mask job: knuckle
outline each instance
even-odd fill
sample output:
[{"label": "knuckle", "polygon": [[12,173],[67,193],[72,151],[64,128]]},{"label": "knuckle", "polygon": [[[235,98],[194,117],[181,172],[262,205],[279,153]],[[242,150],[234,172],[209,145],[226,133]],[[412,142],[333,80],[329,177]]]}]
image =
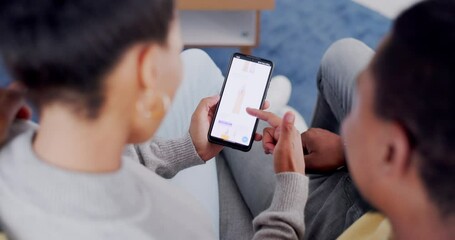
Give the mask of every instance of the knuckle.
[{"label": "knuckle", "polygon": [[210,101],[210,97],[206,97],[202,99],[201,102],[203,104],[205,104],[209,102]]},{"label": "knuckle", "polygon": [[272,128],[268,127],[263,129],[263,133],[264,135],[269,134],[272,132]]},{"label": "knuckle", "polygon": [[305,133],[308,135],[313,135],[315,132],[316,131],[315,128],[311,128]]},{"label": "knuckle", "polygon": [[294,130],[294,126],[291,124],[286,124],[284,127],[285,130],[289,132],[293,131]]},{"label": "knuckle", "polygon": [[307,139],[308,137],[308,131],[304,132],[301,134],[301,136],[303,139]]},{"label": "knuckle", "polygon": [[193,113],[191,117],[191,121],[197,121],[198,119],[198,115],[195,113],[197,112]]},{"label": "knuckle", "polygon": [[314,138],[317,133],[317,131],[313,128],[309,130],[306,132],[306,137],[310,139]]}]

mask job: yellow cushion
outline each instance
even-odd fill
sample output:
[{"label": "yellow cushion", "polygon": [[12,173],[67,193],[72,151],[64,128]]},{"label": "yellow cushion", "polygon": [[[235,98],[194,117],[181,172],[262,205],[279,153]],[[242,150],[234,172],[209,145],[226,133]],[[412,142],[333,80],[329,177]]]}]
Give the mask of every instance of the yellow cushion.
[{"label": "yellow cushion", "polygon": [[340,240],[353,240],[357,239],[368,240],[387,240],[392,239],[392,234],[390,222],[386,219],[384,215],[377,213],[367,213],[361,217],[338,238]]}]

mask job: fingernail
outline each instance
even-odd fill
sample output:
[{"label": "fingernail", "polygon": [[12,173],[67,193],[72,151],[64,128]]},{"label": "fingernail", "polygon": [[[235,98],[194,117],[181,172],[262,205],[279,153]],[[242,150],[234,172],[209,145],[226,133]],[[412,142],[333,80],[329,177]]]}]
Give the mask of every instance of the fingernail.
[{"label": "fingernail", "polygon": [[290,113],[287,113],[285,117],[285,121],[288,123],[293,123],[295,119],[295,115],[294,114],[289,112]]}]

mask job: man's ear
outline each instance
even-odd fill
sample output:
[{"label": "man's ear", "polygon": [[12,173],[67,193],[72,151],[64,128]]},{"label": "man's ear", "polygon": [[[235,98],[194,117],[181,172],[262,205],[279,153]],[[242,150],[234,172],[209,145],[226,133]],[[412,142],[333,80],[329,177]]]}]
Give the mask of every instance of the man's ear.
[{"label": "man's ear", "polygon": [[406,133],[405,129],[401,125],[397,123],[390,123],[388,127],[387,136],[387,142],[388,146],[387,153],[384,160],[383,165],[387,175],[392,176],[401,176],[405,175],[409,172],[411,164],[411,152],[409,140]]},{"label": "man's ear", "polygon": [[156,89],[157,83],[157,68],[156,59],[158,48],[155,44],[149,44],[143,46],[140,50],[138,58],[138,69],[137,73],[138,73],[139,86],[143,89]]}]

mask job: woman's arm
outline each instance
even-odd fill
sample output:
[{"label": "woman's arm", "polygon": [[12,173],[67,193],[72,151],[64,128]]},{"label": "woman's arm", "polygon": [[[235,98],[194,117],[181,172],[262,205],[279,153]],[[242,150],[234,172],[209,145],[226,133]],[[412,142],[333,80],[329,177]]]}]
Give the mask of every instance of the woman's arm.
[{"label": "woman's arm", "polygon": [[184,138],[169,140],[164,140],[156,139],[146,143],[137,145],[132,145],[128,146],[128,155],[129,155],[139,160],[139,162],[159,175],[165,178],[172,178],[180,171],[187,168],[205,163],[205,161],[201,159],[197,152],[190,136],[190,133],[183,137]]},{"label": "woman's arm", "polygon": [[216,156],[223,148],[221,146],[210,143],[207,139],[207,135],[213,115],[215,107],[219,100],[218,96],[203,98],[192,115],[189,132],[182,138],[170,140],[165,140],[155,139],[149,142],[142,144],[129,146],[127,150],[127,154],[137,159],[148,168],[154,171],[161,176],[165,178],[171,178],[177,174],[181,170],[194,166],[202,164]]},{"label": "woman's arm", "polygon": [[253,222],[255,233],[253,239],[302,239],[304,235],[304,210],[308,195],[308,185],[309,181],[305,175],[305,164],[302,145],[299,132],[295,129],[294,124],[295,117],[291,112],[286,113],[282,119],[271,113],[259,110],[252,109],[248,109],[249,113],[254,116],[269,123],[271,127],[265,128],[263,134],[263,145],[265,152],[273,154],[274,158],[274,168],[276,173],[277,181],[273,199],[270,207],[255,218]]},{"label": "woman's arm", "polygon": [[277,181],[273,199],[270,207],[255,218],[253,224],[255,234],[253,239],[302,239],[304,235],[305,224],[304,223],[304,210],[308,195],[308,178],[302,174],[298,173],[280,173],[276,175]]}]

